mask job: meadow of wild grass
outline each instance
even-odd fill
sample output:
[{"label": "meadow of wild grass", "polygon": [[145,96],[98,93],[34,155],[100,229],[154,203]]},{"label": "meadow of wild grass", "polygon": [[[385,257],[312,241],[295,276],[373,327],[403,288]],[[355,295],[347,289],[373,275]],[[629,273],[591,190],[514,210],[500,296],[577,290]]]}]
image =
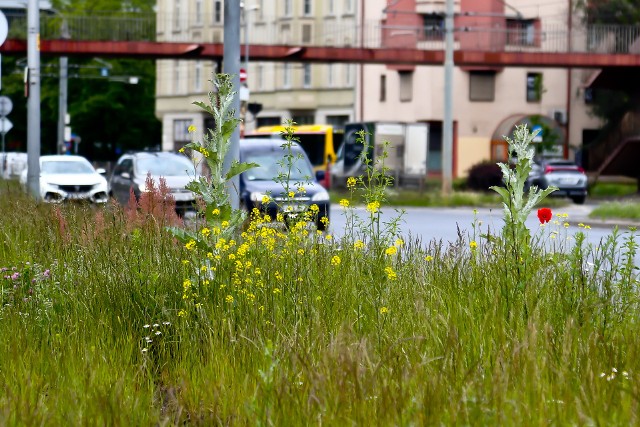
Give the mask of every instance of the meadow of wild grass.
[{"label": "meadow of wild grass", "polygon": [[[385,208],[383,187],[389,183],[375,175],[350,181],[351,196],[362,191],[369,217],[359,221],[351,212],[353,196],[340,201],[340,213],[347,216],[347,228],[340,240],[305,226],[305,221],[289,221],[286,230],[256,211],[236,229],[242,218],[227,209],[218,186],[206,194],[207,210],[194,226],[183,227],[156,190],[138,205],[97,207],[39,204],[4,182],[0,187],[0,425],[321,425],[450,425],[638,425],[640,389],[640,342],[636,339],[639,313],[634,231],[618,233],[594,247],[586,243],[584,231],[568,236],[562,215],[554,229],[551,211],[538,212],[544,227],[531,234],[520,219],[536,203],[527,203],[517,182],[528,173],[519,165],[501,194],[508,219],[501,234],[480,236],[472,229],[454,242],[401,241],[395,223],[381,224],[379,213]],[[206,159],[214,150],[195,147]]]}]

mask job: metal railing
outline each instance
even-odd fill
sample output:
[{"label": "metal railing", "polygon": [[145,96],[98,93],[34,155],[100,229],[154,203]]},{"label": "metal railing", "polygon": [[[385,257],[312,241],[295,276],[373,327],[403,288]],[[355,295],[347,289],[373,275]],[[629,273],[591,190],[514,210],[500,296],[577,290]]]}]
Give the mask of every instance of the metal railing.
[{"label": "metal railing", "polygon": [[[267,45],[358,47],[376,49],[407,49],[442,50],[444,46],[444,31],[438,28],[395,25],[383,25],[378,21],[365,22],[364,26],[357,25],[354,17],[337,20],[325,20],[321,18],[309,18],[303,19],[260,16],[251,19],[250,44]],[[566,24],[550,23],[534,28],[528,26],[516,27],[506,25],[490,27],[460,27],[455,29],[456,49],[487,51],[566,53],[574,52],[616,54],[640,54],[640,26],[595,25],[568,29]],[[218,43],[223,41],[223,22],[213,22],[214,17],[177,17],[172,14],[142,14],[122,13],[118,14],[83,16],[64,16],[71,39],[93,41],[155,41],[201,43]],[[40,23],[42,40],[61,38],[62,16],[42,13]],[[26,39],[27,26],[25,14],[7,14],[9,25],[9,38]],[[241,24],[241,37],[244,43],[244,24]]]}]

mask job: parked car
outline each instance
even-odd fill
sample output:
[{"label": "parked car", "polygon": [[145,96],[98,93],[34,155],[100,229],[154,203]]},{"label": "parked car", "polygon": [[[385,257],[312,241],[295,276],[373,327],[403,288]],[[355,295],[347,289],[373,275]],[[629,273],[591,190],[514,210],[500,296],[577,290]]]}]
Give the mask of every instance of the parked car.
[{"label": "parked car", "polygon": [[[325,171],[318,171],[314,174],[312,166],[305,152],[298,144],[294,143],[291,148],[294,156],[294,164],[290,171],[289,182],[290,188],[295,194],[292,199],[288,199],[282,184],[276,180],[280,173],[287,173],[287,168],[283,167],[285,152],[282,146],[284,140],[272,139],[248,138],[240,141],[240,161],[259,164],[259,166],[243,172],[240,176],[240,197],[242,206],[249,210],[257,208],[275,218],[278,213],[295,214],[306,211],[313,203],[319,208],[316,220],[316,225],[319,230],[324,230],[329,217],[330,207],[329,194],[319,181],[323,180]],[[264,195],[270,195],[270,200],[266,205],[263,201]],[[304,187],[304,191],[298,191],[299,187]]]},{"label": "parked car", "polygon": [[142,193],[146,191],[146,181],[148,174],[152,178],[156,187],[159,185],[159,178],[164,178],[176,203],[176,209],[180,214],[189,211],[195,211],[195,196],[193,192],[185,188],[187,184],[198,176],[196,168],[192,161],[183,155],[169,152],[136,152],[122,155],[117,161],[110,178],[110,193],[122,206],[129,203],[131,189],[137,200]]},{"label": "parked car", "polygon": [[575,204],[584,204],[587,194],[587,189],[588,179],[582,167],[571,161],[563,159],[544,159],[534,162],[527,182],[528,186],[536,186],[542,190],[552,185],[557,187],[558,191],[553,192],[551,196],[565,196],[571,198]]},{"label": "parked car", "polygon": [[[46,202],[55,203],[72,200],[82,200],[94,203],[106,203],[108,199],[108,183],[104,176],[105,170],[101,168],[96,170],[90,162],[84,157],[75,155],[47,155],[39,157],[40,171],[40,198]],[[26,191],[27,187],[28,170],[26,167],[21,174],[19,180]]]}]

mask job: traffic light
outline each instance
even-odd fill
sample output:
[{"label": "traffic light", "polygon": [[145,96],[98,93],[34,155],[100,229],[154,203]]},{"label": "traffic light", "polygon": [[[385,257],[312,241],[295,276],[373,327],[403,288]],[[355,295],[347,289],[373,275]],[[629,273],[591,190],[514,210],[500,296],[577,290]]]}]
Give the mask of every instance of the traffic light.
[{"label": "traffic light", "polygon": [[262,109],[263,105],[260,103],[248,103],[247,108],[250,113],[254,116],[256,116]]}]

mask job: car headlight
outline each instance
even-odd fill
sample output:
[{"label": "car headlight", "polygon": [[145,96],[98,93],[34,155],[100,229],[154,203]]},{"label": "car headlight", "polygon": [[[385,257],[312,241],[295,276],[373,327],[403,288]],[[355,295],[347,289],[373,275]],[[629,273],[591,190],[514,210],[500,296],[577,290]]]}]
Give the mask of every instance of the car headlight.
[{"label": "car headlight", "polygon": [[251,192],[250,195],[250,200],[253,202],[262,202],[262,200],[266,195],[266,193],[260,192]]},{"label": "car headlight", "polygon": [[312,201],[320,202],[321,201],[329,201],[329,195],[327,191],[323,190],[318,192],[312,197]]}]

